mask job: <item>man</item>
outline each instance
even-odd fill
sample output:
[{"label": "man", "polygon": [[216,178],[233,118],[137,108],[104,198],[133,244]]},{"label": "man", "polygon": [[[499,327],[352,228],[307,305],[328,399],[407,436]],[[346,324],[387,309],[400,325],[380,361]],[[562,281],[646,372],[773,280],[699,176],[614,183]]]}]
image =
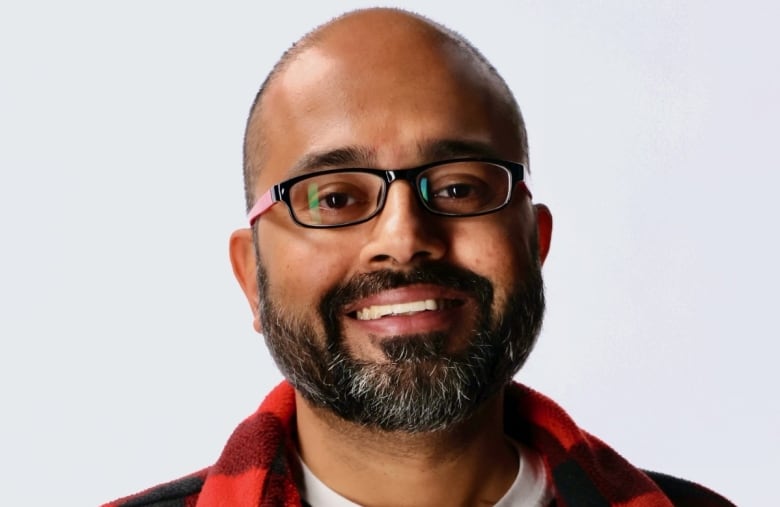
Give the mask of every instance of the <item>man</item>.
[{"label": "man", "polygon": [[215,466],[108,505],[123,506],[309,505],[432,506],[520,505],[723,506],[732,504],[716,494],[685,481],[636,469],[599,440],[580,430],[555,403],[511,380],[529,355],[541,325],[544,305],[541,266],[549,250],[553,218],[543,204],[533,204],[528,178],[528,150],[524,123],[510,90],[489,63],[460,36],[426,19],[398,10],[374,9],[349,13],[311,32],[284,55],[261,88],[250,115],[245,136],[245,179],[250,228],[234,232],[230,244],[232,267],[254,313],[254,328],[263,334],[273,356],[287,380],[269,395],[258,411],[237,428]]}]

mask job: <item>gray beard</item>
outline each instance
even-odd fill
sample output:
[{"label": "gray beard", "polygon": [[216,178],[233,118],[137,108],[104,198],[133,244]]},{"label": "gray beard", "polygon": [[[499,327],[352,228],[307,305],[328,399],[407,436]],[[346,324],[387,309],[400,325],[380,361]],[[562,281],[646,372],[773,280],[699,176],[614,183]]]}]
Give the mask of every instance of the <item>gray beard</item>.
[{"label": "gray beard", "polygon": [[[382,431],[425,432],[445,429],[470,417],[484,401],[503,387],[522,366],[530,353],[540,330],[545,306],[543,283],[539,263],[533,263],[519,284],[513,287],[502,309],[492,316],[493,287],[490,281],[470,271],[441,262],[428,263],[410,272],[381,271],[360,275],[335,287],[323,296],[319,307],[324,333],[318,333],[314,325],[284,311],[271,297],[268,275],[258,255],[257,273],[260,301],[259,312],[267,345],[275,361],[285,377],[312,406],[325,409],[345,420]],[[478,302],[478,314],[467,347],[456,353],[446,353],[447,336],[442,333],[419,334],[383,340],[381,347],[387,360],[382,362],[361,361],[353,357],[345,347],[340,324],[346,304],[379,291],[418,283],[439,285],[467,292]]]}]

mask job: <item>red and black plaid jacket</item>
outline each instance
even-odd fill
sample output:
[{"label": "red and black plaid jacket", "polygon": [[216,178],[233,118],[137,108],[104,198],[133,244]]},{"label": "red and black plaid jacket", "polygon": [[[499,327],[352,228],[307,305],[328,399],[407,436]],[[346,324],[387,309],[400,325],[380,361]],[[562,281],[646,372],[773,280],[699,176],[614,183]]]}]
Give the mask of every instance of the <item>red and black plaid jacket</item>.
[{"label": "red and black plaid jacket", "polygon": [[[530,446],[542,455],[552,481],[556,507],[666,507],[673,506],[696,507],[734,507],[732,503],[715,493],[696,484],[661,474],[642,471],[634,467],[604,443],[578,428],[564,411],[552,401],[525,386],[514,383],[507,388],[505,406],[505,430],[509,436]],[[109,503],[103,507],[186,507],[301,506],[302,502],[293,477],[297,466],[293,437],[295,414],[294,390],[288,383],[284,382],[273,390],[254,414],[247,419],[235,430],[216,464],[191,475]]]}]

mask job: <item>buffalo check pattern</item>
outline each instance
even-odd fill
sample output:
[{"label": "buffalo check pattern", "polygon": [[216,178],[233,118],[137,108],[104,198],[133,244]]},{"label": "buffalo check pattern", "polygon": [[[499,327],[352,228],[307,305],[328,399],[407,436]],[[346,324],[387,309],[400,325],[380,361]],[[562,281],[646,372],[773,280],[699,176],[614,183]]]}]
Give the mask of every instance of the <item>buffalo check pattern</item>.
[{"label": "buffalo check pattern", "polygon": [[[541,453],[550,476],[554,493],[553,507],[734,507],[731,502],[702,486],[666,475],[637,469],[599,439],[578,428],[567,414],[554,402],[529,388],[513,382],[506,390],[505,409],[505,431],[511,437],[528,445]],[[283,381],[267,397],[256,412],[240,424],[230,438],[219,459],[214,465],[179,479],[106,504],[103,507],[304,507],[295,482],[300,472],[295,447],[295,399],[293,387]]]}]

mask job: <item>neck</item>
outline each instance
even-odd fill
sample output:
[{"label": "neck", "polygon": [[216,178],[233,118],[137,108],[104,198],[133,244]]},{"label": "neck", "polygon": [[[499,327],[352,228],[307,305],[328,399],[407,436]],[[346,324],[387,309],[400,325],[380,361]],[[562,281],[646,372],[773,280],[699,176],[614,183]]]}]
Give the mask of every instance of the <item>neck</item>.
[{"label": "neck", "polygon": [[313,407],[296,392],[298,443],[302,458],[315,475],[332,489],[356,503],[367,506],[492,505],[508,490],[517,473],[518,459],[514,448],[503,434],[503,389],[491,398],[469,419],[444,430],[425,433],[385,432],[344,421],[325,409]]}]

